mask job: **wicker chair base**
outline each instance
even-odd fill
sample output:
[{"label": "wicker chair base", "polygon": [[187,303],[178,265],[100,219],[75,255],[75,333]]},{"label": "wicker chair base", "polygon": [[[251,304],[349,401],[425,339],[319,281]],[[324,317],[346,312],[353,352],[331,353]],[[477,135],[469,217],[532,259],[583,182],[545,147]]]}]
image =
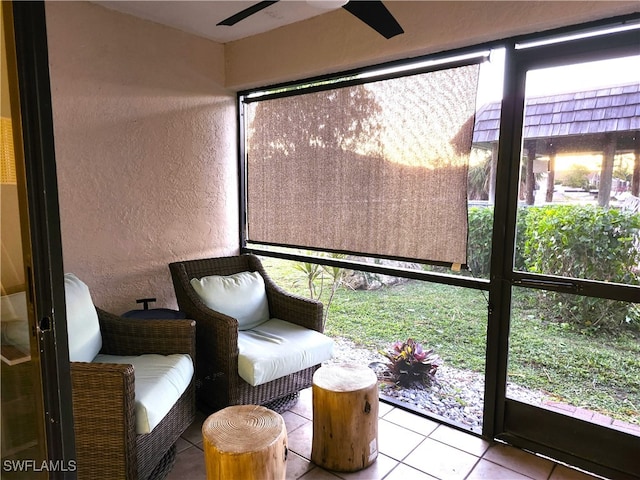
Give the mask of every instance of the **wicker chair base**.
[{"label": "wicker chair base", "polygon": [[263,404],[263,406],[281,414],[290,409],[298,402],[299,398],[299,392],[295,392],[275,400]]},{"label": "wicker chair base", "polygon": [[170,448],[157,465],[154,469],[150,475],[148,480],[162,480],[166,478],[172,469],[174,465],[176,460],[177,448],[175,444],[170,447]]}]

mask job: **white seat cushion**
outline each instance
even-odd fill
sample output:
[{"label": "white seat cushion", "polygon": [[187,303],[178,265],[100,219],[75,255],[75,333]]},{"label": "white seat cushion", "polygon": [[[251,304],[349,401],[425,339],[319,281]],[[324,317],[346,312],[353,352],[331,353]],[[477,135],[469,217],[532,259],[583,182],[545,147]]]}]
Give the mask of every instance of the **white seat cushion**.
[{"label": "white seat cushion", "polygon": [[143,434],[150,433],[163,419],[187,388],[191,380],[194,371],[192,359],[187,354],[173,354],[168,356],[153,354],[148,354],[137,356],[119,356],[100,354],[95,358],[94,363],[106,363],[129,364],[133,365],[135,378],[135,392],[136,434]]},{"label": "white seat cushion", "polygon": [[239,374],[245,381],[254,386],[262,384],[321,363],[331,358],[333,350],[333,340],[325,335],[314,330],[309,329],[278,319],[271,319],[255,328],[238,333],[238,341],[239,353],[238,366]]},{"label": "white seat cushion", "polygon": [[66,273],[64,278],[69,355],[69,360],[73,362],[91,362],[99,352],[102,346],[102,341],[98,316],[87,285],[71,273]]},{"label": "white seat cushion", "polygon": [[206,305],[211,309],[237,319],[239,330],[247,330],[261,324],[269,319],[269,311],[264,280],[258,272],[242,272],[227,276],[212,275],[198,279],[194,278],[190,282],[195,291]]}]

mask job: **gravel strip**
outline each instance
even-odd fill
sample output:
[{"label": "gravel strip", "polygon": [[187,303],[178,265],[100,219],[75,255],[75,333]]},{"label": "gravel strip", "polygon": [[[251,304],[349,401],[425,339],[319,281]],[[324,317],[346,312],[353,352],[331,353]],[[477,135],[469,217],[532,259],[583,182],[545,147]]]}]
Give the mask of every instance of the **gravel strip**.
[{"label": "gravel strip", "polygon": [[[484,388],[484,375],[474,372],[453,368],[444,364],[438,368],[435,380],[431,386],[408,388],[401,388],[383,381],[380,382],[380,393],[400,402],[406,403],[417,409],[444,417],[457,424],[465,426],[475,430],[480,430],[482,426]],[[370,350],[357,347],[353,342],[340,338],[334,338],[334,357],[325,364],[364,364],[370,366],[378,374],[378,378],[383,378],[383,374],[386,370],[387,359],[379,353]],[[532,404],[542,404],[545,398],[544,393],[530,390],[513,384],[508,384],[507,388],[508,396]]]}]

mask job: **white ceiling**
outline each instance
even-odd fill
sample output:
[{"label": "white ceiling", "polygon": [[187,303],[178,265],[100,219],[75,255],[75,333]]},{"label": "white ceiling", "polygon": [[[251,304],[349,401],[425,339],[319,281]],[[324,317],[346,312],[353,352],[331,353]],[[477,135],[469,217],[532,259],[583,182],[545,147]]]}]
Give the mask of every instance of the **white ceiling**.
[{"label": "white ceiling", "polygon": [[92,2],[107,8],[165,25],[219,42],[224,43],[271,30],[325,13],[330,10],[337,9],[346,2],[338,0],[307,1],[282,0],[256,13],[232,26],[216,26],[217,23],[259,2],[257,1],[182,0],[170,1],[165,0],[133,1],[113,0],[111,1],[96,1]]}]

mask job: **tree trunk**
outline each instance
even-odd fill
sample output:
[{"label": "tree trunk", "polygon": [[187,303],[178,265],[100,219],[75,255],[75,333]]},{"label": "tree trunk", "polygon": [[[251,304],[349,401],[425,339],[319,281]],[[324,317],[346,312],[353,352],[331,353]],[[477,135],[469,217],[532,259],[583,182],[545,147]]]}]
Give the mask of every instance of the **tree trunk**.
[{"label": "tree trunk", "polygon": [[262,406],[250,405],[241,405],[228,407],[213,414],[205,420],[202,429],[207,480],[225,480],[232,479],[255,480],[284,480],[286,475],[287,441],[287,433],[283,418],[277,413]]},{"label": "tree trunk", "polygon": [[343,366],[323,366],[314,374],[312,390],[313,398],[313,435],[311,459],[314,463],[330,470],[348,472],[360,470],[369,466],[376,460],[378,451],[377,427],[378,423],[378,398],[377,375],[366,366]]}]

